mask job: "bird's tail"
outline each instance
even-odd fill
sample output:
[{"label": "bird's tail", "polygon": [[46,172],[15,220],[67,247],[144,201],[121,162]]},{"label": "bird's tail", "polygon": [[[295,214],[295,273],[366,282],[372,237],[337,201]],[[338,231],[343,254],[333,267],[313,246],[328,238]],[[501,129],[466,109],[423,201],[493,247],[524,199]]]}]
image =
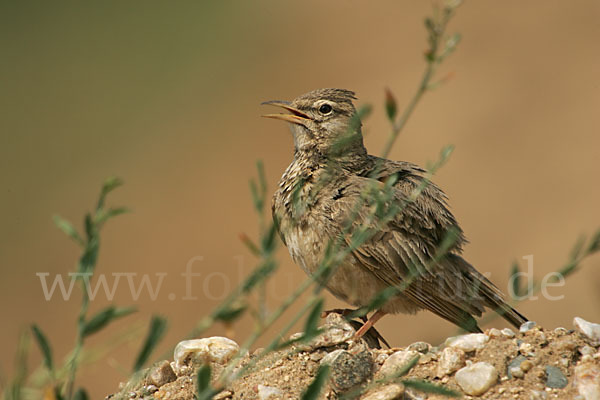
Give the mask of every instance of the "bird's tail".
[{"label": "bird's tail", "polygon": [[518,329],[524,323],[528,321],[528,319],[508,304],[507,304],[501,291],[489,280],[458,255],[452,255],[458,259],[454,261],[463,264],[465,275],[472,283],[474,289],[474,294],[482,301],[485,306],[490,308]]}]

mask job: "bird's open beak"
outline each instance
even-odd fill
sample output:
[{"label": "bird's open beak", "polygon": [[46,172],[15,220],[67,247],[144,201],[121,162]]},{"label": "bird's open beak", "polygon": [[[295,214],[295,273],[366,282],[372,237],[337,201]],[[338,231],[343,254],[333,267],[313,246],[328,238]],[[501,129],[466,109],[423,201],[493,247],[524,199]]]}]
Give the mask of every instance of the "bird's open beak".
[{"label": "bird's open beak", "polygon": [[303,124],[307,120],[311,118],[308,115],[301,111],[291,106],[289,102],[277,100],[267,101],[260,104],[263,105],[272,105],[280,107],[290,112],[290,114],[276,113],[278,114],[267,114],[261,116],[263,117],[277,119],[297,124]]}]

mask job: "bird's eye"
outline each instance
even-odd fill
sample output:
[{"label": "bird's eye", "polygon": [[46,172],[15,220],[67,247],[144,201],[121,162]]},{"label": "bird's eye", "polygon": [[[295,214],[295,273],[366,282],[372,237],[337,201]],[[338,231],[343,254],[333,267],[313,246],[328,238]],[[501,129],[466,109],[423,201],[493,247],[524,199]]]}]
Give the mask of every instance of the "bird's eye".
[{"label": "bird's eye", "polygon": [[332,112],[332,106],[328,104],[324,104],[320,106],[319,111],[322,114],[328,114]]}]

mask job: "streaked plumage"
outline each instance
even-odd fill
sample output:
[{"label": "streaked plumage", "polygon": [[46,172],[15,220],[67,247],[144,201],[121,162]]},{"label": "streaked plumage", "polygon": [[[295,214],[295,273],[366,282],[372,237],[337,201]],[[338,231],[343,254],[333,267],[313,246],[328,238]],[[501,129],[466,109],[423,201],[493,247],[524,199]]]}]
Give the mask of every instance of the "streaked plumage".
[{"label": "streaked plumage", "polygon": [[[273,215],[282,238],[295,262],[308,274],[313,273],[323,258],[327,244],[334,238],[341,237],[348,243],[351,239],[344,231],[344,222],[351,220],[354,227],[369,226],[373,231],[372,236],[349,254],[326,284],[326,288],[337,297],[355,306],[364,306],[379,292],[390,286],[402,287],[414,266],[424,271],[408,284],[403,293],[393,298],[381,308],[382,313],[412,313],[427,309],[468,331],[480,332],[473,316],[480,316],[486,306],[500,311],[516,327],[527,319],[506,304],[500,291],[461,257],[462,247],[466,241],[458,224],[448,207],[445,194],[434,183],[428,183],[414,201],[408,201],[416,188],[423,184],[425,171],[414,164],[387,160],[369,155],[364,147],[359,123],[348,138],[348,132],[355,109],[352,103],[354,92],[338,89],[320,89],[301,96],[291,102],[267,102],[287,109],[292,114],[271,114],[266,116],[291,122],[295,145],[294,160],[283,174],[272,202]],[[401,210],[386,224],[373,217],[374,198],[381,194],[387,181],[393,196],[385,203],[387,207],[401,205]],[[432,261],[449,230],[456,234],[446,256],[437,262]]]}]

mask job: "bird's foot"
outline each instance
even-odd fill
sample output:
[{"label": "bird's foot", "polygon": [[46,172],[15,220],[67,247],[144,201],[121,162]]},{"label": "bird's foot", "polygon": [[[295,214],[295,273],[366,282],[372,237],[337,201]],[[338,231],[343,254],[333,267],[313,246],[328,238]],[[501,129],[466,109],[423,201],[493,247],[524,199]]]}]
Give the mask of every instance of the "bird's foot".
[{"label": "bird's foot", "polygon": [[378,320],[382,318],[386,313],[380,310],[378,310],[371,316],[355,334],[355,338],[359,338],[363,336],[366,332],[370,330]]}]

